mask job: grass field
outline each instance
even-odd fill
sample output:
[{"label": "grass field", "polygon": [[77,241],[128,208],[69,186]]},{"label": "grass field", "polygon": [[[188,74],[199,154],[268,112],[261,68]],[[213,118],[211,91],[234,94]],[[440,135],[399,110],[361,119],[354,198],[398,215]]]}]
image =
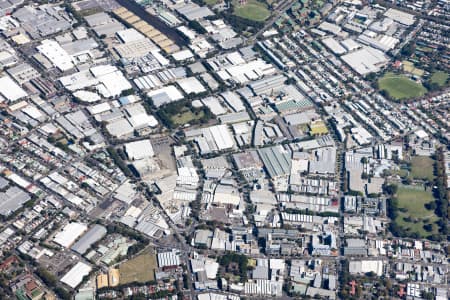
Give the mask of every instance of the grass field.
[{"label": "grass field", "polygon": [[239,1],[234,1],[234,15],[250,20],[258,22],[261,22],[265,20],[270,16],[270,12],[266,4],[262,2],[255,0],[249,0],[243,4],[240,4]]},{"label": "grass field", "polygon": [[434,73],[433,74],[430,79],[430,81],[433,83],[437,83],[440,87],[444,86],[447,82],[449,75],[448,73],[442,71],[438,71]]},{"label": "grass field", "polygon": [[191,111],[187,109],[185,110],[184,110],[178,114],[172,116],[171,119],[174,124],[178,125],[182,125],[187,124],[193,120],[200,119],[204,116],[204,112],[202,111],[197,112],[197,114],[196,114]]},{"label": "grass field", "polygon": [[405,76],[401,75],[397,75],[392,73],[388,73],[378,80],[379,89],[384,90],[394,99],[399,100],[418,97],[423,95],[428,91],[421,84],[414,81]]},{"label": "grass field", "polygon": [[417,179],[421,179],[431,181],[435,178],[434,177],[433,171],[434,167],[433,164],[434,162],[430,157],[422,156],[414,156],[411,160],[411,174],[413,178]]},{"label": "grass field", "polygon": [[157,267],[157,264],[155,255],[147,253],[148,254],[143,254],[136,257],[121,264],[119,268],[120,272],[120,283],[125,284],[133,282],[139,282],[143,283],[155,280],[154,271]]},{"label": "grass field", "polygon": [[407,61],[403,61],[403,69],[405,72],[410,73],[417,76],[421,76],[420,77],[424,75],[425,71],[421,69],[419,69],[415,67],[413,62]]},{"label": "grass field", "polygon": [[[399,185],[397,193],[399,213],[395,221],[400,227],[402,227],[407,231],[411,233],[415,232],[424,237],[437,232],[438,227],[435,223],[438,219],[434,212],[425,208],[425,204],[429,203],[434,200],[431,191],[426,191],[420,187],[412,187]],[[422,227],[426,224],[433,224],[433,232],[428,232]],[[411,220],[404,220],[409,217]]]},{"label": "grass field", "polygon": [[204,0],[204,2],[206,5],[213,6],[221,2],[220,0]]}]

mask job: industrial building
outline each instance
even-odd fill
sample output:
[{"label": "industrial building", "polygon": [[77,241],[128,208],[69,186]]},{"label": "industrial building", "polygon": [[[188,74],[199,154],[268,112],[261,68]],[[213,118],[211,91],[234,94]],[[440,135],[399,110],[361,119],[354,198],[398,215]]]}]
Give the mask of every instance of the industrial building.
[{"label": "industrial building", "polygon": [[105,227],[98,224],[96,224],[83,235],[71,248],[74,251],[82,255],[95,243],[102,239],[106,234],[107,232]]},{"label": "industrial building", "polygon": [[92,267],[83,262],[79,262],[74,266],[62,277],[60,281],[72,288],[76,288],[82,281],[84,277],[88,275],[91,271]]},{"label": "industrial building", "polygon": [[78,237],[82,235],[88,228],[86,224],[75,222],[71,222],[73,223],[69,223],[63,227],[62,231],[59,232],[54,236],[53,241],[57,244],[66,248],[68,248],[76,241]]}]

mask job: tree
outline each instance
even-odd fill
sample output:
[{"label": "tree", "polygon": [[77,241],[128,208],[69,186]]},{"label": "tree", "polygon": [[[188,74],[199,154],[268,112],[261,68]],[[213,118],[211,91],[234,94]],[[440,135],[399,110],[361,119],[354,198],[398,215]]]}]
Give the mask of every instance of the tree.
[{"label": "tree", "polygon": [[407,44],[402,48],[401,53],[403,55],[408,57],[415,53],[416,46],[415,42],[411,42]]},{"label": "tree", "polygon": [[384,186],[384,191],[386,194],[391,195],[391,196],[396,194],[398,189],[398,186],[394,184],[389,184]]},{"label": "tree", "polygon": [[188,22],[189,27],[190,27],[198,33],[201,34],[206,34],[207,32],[204,28],[199,22],[195,20],[192,20]]}]

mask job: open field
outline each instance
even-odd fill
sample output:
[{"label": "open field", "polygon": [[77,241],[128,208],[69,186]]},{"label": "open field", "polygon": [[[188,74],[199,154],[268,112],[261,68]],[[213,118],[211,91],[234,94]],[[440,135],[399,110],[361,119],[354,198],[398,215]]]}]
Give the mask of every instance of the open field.
[{"label": "open field", "polygon": [[[433,233],[436,233],[438,228],[436,224],[433,224],[439,219],[433,211],[425,208],[425,204],[434,201],[431,191],[426,191],[420,187],[413,187],[400,185],[397,192],[398,202],[398,215],[395,222],[406,231],[410,233],[418,233],[420,236],[425,237]],[[432,232],[428,232],[422,227],[427,224],[432,224],[433,228]]]},{"label": "open field", "polygon": [[120,283],[125,284],[133,282],[139,282],[143,283],[145,282],[154,281],[154,269],[157,268],[156,255],[147,253],[146,254],[142,254],[136,257],[121,264],[119,268],[120,272]]},{"label": "open field", "polygon": [[438,84],[441,87],[445,85],[446,84],[449,77],[449,74],[445,73],[447,72],[440,71],[434,72],[430,79],[431,82],[434,83]]},{"label": "open field", "polygon": [[270,12],[267,7],[265,3],[254,0],[249,0],[241,5],[239,1],[234,1],[234,9],[233,13],[237,16],[246,19],[258,22],[261,22],[265,20],[270,16]]},{"label": "open field", "polygon": [[419,69],[415,67],[413,62],[407,61],[403,61],[403,70],[408,73],[412,74],[416,76],[420,76],[420,77],[424,75],[425,71],[421,69]]},{"label": "open field", "polygon": [[433,168],[434,170],[433,161],[430,157],[422,156],[414,156],[411,160],[411,174],[413,178],[417,179],[421,179],[431,181],[434,179]]},{"label": "open field", "polygon": [[199,111],[194,113],[187,109],[182,111],[178,114],[172,116],[171,119],[174,124],[178,125],[182,125],[187,124],[193,120],[198,120],[204,117],[204,113],[203,111]]},{"label": "open field", "polygon": [[379,89],[384,90],[393,98],[397,100],[419,97],[423,95],[427,92],[426,88],[421,85],[421,84],[414,81],[405,76],[401,75],[397,75],[392,73],[388,73],[378,80]]}]

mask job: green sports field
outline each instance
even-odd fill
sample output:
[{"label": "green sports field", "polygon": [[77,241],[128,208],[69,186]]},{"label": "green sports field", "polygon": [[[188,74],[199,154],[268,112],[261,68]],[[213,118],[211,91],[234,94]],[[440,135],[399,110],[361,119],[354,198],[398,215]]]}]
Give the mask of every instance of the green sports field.
[{"label": "green sports field", "polygon": [[391,97],[396,100],[400,100],[413,98],[423,96],[427,91],[425,87],[421,84],[414,81],[403,75],[399,75],[391,73],[388,73],[378,80],[378,85],[380,90],[385,90],[389,95]]},{"label": "green sports field", "polygon": [[[395,221],[398,225],[408,232],[413,233],[418,233],[420,236],[425,237],[433,233],[437,232],[438,227],[434,223],[439,219],[433,211],[425,208],[425,204],[435,201],[430,190],[426,191],[420,187],[415,187],[400,185],[397,192],[399,213]],[[428,232],[422,227],[427,224],[432,224],[433,228],[433,232]]]},{"label": "green sports field", "polygon": [[233,14],[239,17],[250,20],[254,21],[259,22],[265,21],[270,15],[270,11],[269,11],[266,3],[255,0],[250,0],[243,2],[235,1],[233,2],[234,8]]}]

